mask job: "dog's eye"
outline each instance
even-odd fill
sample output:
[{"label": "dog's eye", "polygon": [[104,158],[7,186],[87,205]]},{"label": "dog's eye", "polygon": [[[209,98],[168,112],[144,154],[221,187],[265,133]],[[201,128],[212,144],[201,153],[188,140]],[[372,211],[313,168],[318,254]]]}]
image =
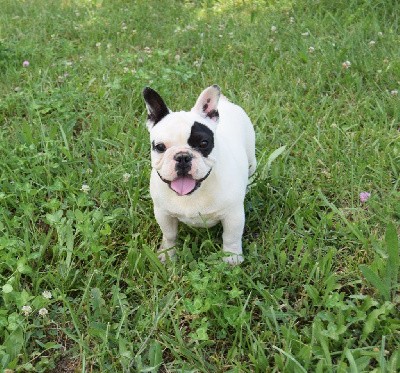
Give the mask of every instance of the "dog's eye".
[{"label": "dog's eye", "polygon": [[199,147],[204,149],[205,148],[208,146],[208,141],[206,140],[202,140],[199,145]]},{"label": "dog's eye", "polygon": [[160,153],[162,153],[166,151],[166,148],[165,144],[161,143],[160,143],[156,145],[155,146],[155,150]]}]

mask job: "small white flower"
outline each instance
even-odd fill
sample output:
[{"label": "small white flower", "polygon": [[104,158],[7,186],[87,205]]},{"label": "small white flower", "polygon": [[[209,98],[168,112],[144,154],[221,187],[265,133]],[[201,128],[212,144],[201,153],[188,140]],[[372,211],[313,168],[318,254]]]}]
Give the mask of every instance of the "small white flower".
[{"label": "small white flower", "polygon": [[398,94],[398,90],[396,89],[392,90],[391,89],[390,94],[393,96],[397,96]]},{"label": "small white flower", "polygon": [[45,308],[41,308],[38,312],[40,316],[44,316],[43,317],[47,315],[48,314],[48,310]]},{"label": "small white flower", "polygon": [[272,27],[271,25],[271,30],[272,32],[276,32],[277,31],[277,27],[273,25]]},{"label": "small white flower", "polygon": [[128,67],[124,67],[123,70],[124,73],[128,73],[129,72],[129,68]]},{"label": "small white flower", "polygon": [[342,65],[343,68],[346,69],[350,68],[351,64],[351,62],[347,60],[348,61],[343,62]]},{"label": "small white flower", "polygon": [[98,42],[95,44],[98,49],[101,45],[101,42]]},{"label": "small white flower", "polygon": [[52,297],[52,295],[50,291],[45,290],[45,291],[42,292],[42,296],[47,299],[51,299]]},{"label": "small white flower", "polygon": [[378,36],[381,37],[383,36],[383,33],[382,32],[378,32]]},{"label": "small white flower", "polygon": [[372,40],[369,42],[369,46],[373,46],[377,43],[373,40]]},{"label": "small white flower", "polygon": [[129,173],[124,173],[123,176],[123,180],[125,183],[128,182],[131,176],[131,174]]},{"label": "small white flower", "polygon": [[87,194],[90,190],[91,188],[90,189],[89,185],[85,184],[83,184],[81,188],[81,191]]},{"label": "small white flower", "polygon": [[307,31],[300,34],[303,36],[308,36],[311,34]]},{"label": "small white flower", "polygon": [[309,53],[314,53],[315,49],[314,47],[310,46],[308,49]]},{"label": "small white flower", "polygon": [[289,23],[292,24],[296,21],[295,20],[294,17],[290,17],[289,19]]},{"label": "small white flower", "polygon": [[195,67],[199,67],[201,64],[202,63],[198,60],[197,60],[193,62],[193,64]]},{"label": "small white flower", "polygon": [[22,307],[22,311],[26,317],[27,316],[32,312],[32,310],[31,306],[27,305],[26,305]]}]

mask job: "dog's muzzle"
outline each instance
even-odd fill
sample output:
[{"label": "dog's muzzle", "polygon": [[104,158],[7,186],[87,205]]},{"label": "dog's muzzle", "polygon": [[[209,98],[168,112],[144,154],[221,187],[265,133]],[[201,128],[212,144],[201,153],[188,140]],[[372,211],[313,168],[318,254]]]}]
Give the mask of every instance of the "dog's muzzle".
[{"label": "dog's muzzle", "polygon": [[202,182],[207,179],[213,169],[211,168],[206,175],[202,178],[197,180],[193,179],[191,175],[179,176],[175,180],[171,181],[165,179],[157,172],[161,180],[167,184],[174,191],[180,196],[190,195],[191,194],[200,187]]}]

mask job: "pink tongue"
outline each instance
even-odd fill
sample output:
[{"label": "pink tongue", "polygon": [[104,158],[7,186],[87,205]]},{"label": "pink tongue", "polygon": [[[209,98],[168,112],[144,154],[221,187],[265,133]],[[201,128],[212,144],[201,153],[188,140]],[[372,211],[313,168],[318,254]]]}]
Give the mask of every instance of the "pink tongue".
[{"label": "pink tongue", "polygon": [[171,188],[180,195],[185,195],[191,192],[195,188],[196,184],[195,180],[190,177],[181,177],[171,182]]}]

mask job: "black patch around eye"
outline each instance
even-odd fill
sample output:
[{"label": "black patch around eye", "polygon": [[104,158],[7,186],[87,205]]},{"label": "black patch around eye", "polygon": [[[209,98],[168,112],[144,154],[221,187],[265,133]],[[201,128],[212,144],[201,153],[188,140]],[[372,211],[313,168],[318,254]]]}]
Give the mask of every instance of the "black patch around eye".
[{"label": "black patch around eye", "polygon": [[[214,135],[212,131],[205,125],[195,121],[192,127],[190,136],[188,140],[188,144],[194,149],[198,151],[206,158],[211,152],[214,146]],[[204,140],[208,143],[205,147],[200,145],[203,144],[204,146]]]}]

